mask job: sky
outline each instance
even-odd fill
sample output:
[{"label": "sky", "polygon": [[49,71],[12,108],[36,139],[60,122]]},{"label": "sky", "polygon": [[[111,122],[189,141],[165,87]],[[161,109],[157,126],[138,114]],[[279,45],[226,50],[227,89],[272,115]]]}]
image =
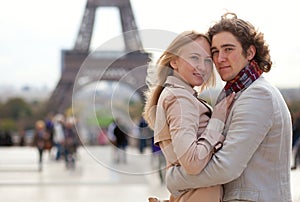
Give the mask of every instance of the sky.
[{"label": "sky", "polygon": [[[10,86],[17,88],[25,86],[54,89],[60,77],[61,61],[61,50],[71,50],[75,43],[85,6],[87,0],[53,0],[49,1],[31,0],[3,1],[0,8],[0,23],[1,27],[0,38],[0,88]],[[208,1],[190,0],[181,1],[177,0],[130,0],[138,29],[143,30],[151,29],[168,31],[178,33],[187,30],[195,30],[204,32],[227,11],[235,12],[241,18],[252,23],[259,31],[263,32],[271,51],[271,56],[274,63],[271,72],[264,75],[268,80],[279,88],[300,88],[300,68],[298,62],[300,51],[299,22],[300,14],[296,0],[272,1],[253,0],[249,1],[235,0],[212,0]],[[120,35],[121,29],[118,15],[116,9],[103,8],[97,10],[97,13],[91,46],[91,50],[95,49],[108,40]]]}]

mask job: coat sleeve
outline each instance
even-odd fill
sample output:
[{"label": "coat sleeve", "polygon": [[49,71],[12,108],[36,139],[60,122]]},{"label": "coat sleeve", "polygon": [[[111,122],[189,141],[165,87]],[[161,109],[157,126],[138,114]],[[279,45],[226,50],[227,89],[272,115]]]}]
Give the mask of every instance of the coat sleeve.
[{"label": "coat sleeve", "polygon": [[[206,129],[202,134],[200,134],[201,139],[198,141],[197,135],[199,124],[199,116],[207,116],[203,114],[207,108],[203,106],[203,112],[199,114],[199,106],[195,106],[195,104],[203,105],[200,102],[196,102],[192,99],[188,97],[183,95],[174,97],[166,102],[165,107],[170,130],[171,138],[173,147],[180,164],[187,173],[192,174],[198,174],[205,167],[207,163],[210,159],[212,155],[214,150],[214,146],[219,142],[224,140],[224,137],[221,133],[224,127],[224,123],[213,118],[211,122],[211,127]],[[201,106],[200,109],[201,112]]]},{"label": "coat sleeve", "polygon": [[188,175],[182,167],[178,166],[174,166],[168,169],[166,175],[166,179],[167,187],[174,196],[178,196],[186,190],[201,187],[206,187],[229,182],[239,177],[246,167],[251,158],[267,134],[272,124],[272,118],[273,110],[272,97],[270,92],[262,88],[253,88],[251,93],[243,93],[234,104],[231,111],[231,120],[223,148],[215,154],[199,175]]}]

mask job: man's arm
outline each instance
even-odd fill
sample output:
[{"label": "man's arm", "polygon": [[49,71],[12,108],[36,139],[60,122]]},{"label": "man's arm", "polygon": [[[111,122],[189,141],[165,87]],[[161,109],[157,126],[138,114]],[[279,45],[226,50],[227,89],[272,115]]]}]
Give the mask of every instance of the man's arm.
[{"label": "man's arm", "polygon": [[224,142],[223,148],[214,155],[204,170],[198,175],[189,175],[179,166],[168,168],[166,175],[166,181],[168,189],[175,197],[187,189],[202,187],[206,187],[229,182],[239,177],[246,167],[252,156],[264,138],[272,124],[272,118],[273,108],[271,96],[269,92],[261,88],[252,88],[251,93],[242,94],[239,99],[235,102],[229,115],[230,124],[225,141]]}]

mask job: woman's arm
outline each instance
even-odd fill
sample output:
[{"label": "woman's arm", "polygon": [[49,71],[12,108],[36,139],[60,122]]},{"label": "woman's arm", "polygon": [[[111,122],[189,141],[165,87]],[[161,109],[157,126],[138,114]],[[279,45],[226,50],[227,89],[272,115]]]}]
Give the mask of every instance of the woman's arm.
[{"label": "woman's arm", "polygon": [[186,152],[179,159],[180,165],[185,165],[184,169],[185,169],[186,173],[192,175],[196,175],[200,173],[205,167],[211,158],[216,149],[215,148],[217,144],[218,144],[222,145],[225,138],[221,133],[222,132],[225,124],[217,119],[210,119],[206,129],[205,130],[200,136],[197,141],[193,142]]},{"label": "woman's arm", "polygon": [[[219,142],[223,142],[224,137],[221,133],[225,124],[217,119],[213,119],[209,122],[209,126],[204,130],[203,134],[198,134],[201,138],[200,141],[197,137],[198,128],[199,128],[199,116],[206,116],[205,113],[208,109],[201,102],[195,102],[194,98],[188,97],[183,95],[181,96],[173,96],[167,100],[164,104],[164,108],[166,109],[167,121],[169,125],[172,142],[173,147],[178,159],[180,164],[187,173],[192,174],[196,174],[200,173],[210,159],[212,155],[214,150],[214,146]],[[208,117],[200,117],[200,119],[208,119]],[[194,105],[203,105],[202,107],[196,106]]]}]

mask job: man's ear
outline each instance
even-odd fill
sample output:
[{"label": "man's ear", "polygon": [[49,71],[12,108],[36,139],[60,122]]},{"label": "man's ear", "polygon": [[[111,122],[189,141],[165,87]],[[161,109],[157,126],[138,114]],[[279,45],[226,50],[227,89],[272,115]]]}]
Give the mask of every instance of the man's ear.
[{"label": "man's ear", "polygon": [[252,60],[254,57],[256,53],[256,49],[254,45],[250,45],[250,46],[247,51],[247,57],[248,61]]}]

